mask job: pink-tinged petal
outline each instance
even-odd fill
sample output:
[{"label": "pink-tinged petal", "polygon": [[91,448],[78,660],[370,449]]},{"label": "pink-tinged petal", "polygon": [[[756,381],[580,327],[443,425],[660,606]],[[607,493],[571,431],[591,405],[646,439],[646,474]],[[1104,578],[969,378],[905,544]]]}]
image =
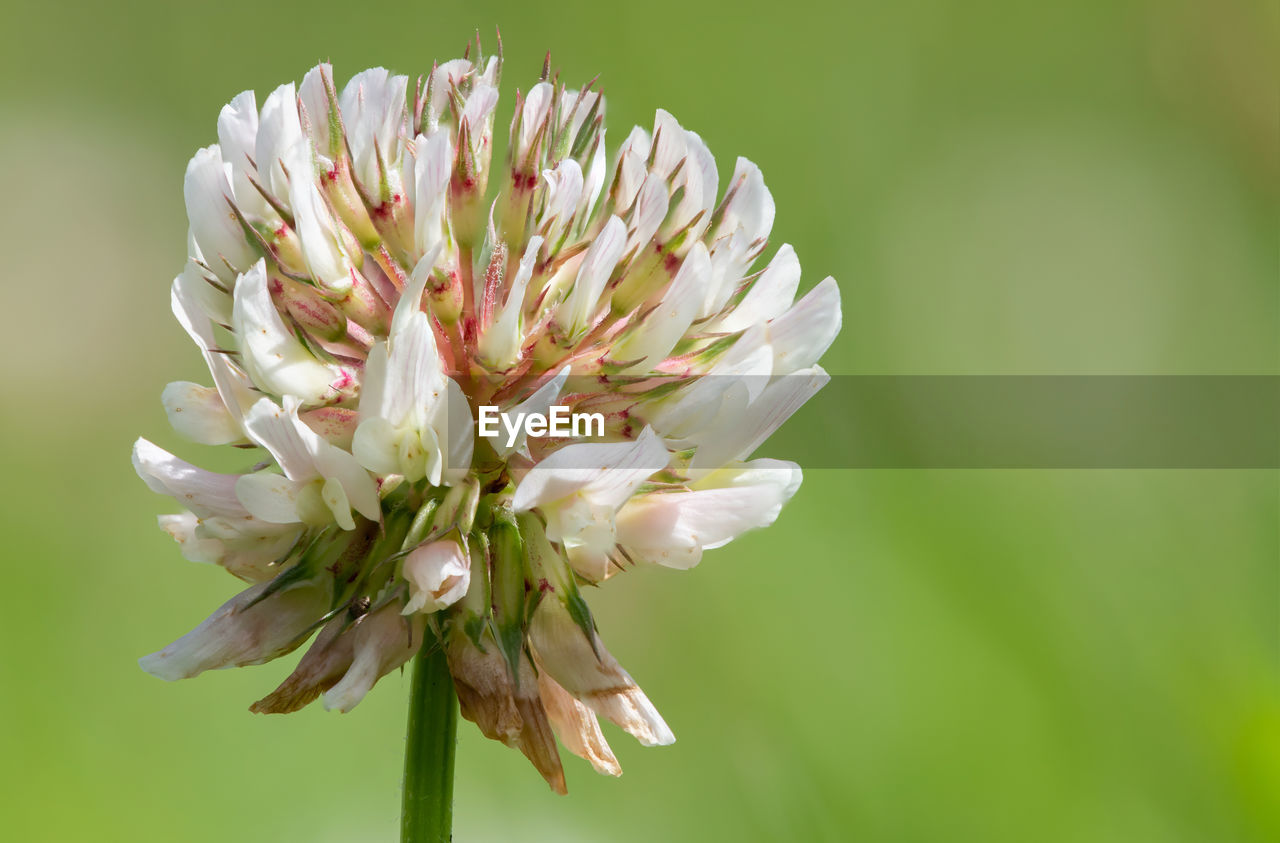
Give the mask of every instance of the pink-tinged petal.
[{"label": "pink-tinged petal", "polygon": [[358,422],[358,415],[356,411],[340,407],[323,407],[301,412],[299,416],[304,423],[327,441],[337,447],[349,450]]},{"label": "pink-tinged petal", "polygon": [[773,352],[764,342],[764,327],[756,326],[745,333],[708,372],[650,411],[650,422],[667,438],[682,443],[691,441],[702,432],[715,425],[717,419],[737,419],[748,405],[762,393],[768,383],[773,364]]},{"label": "pink-tinged petal", "polygon": [[828,277],[782,315],[772,320],[768,326],[769,343],[774,350],[774,375],[784,375],[810,367],[824,354],[840,331],[842,321],[839,290],[833,278]]},{"label": "pink-tinged petal", "polygon": [[263,521],[274,524],[293,524],[301,521],[298,505],[301,484],[281,475],[267,472],[239,476],[234,488],[239,503],[253,516]]},{"label": "pink-tinged petal", "polygon": [[478,133],[491,121],[494,109],[499,99],[499,91],[490,84],[479,82],[468,95],[462,114],[462,120],[466,121],[473,132]]},{"label": "pink-tinged petal", "polygon": [[168,495],[199,516],[241,516],[246,513],[235,495],[235,485],[239,475],[218,474],[204,470],[184,461],[141,437],[135,443],[132,455],[133,466],[141,479],[155,492]]},{"label": "pink-tinged petal", "polygon": [[590,642],[561,602],[548,595],[538,605],[530,624],[529,637],[538,665],[568,692],[597,714],[618,725],[646,746],[672,744],[676,738],[641,689],[598,640]]},{"label": "pink-tinged petal", "polygon": [[258,257],[256,250],[251,247],[229,201],[232,191],[218,145],[214,145],[198,151],[188,165],[184,181],[184,198],[193,236],[209,268],[224,282],[234,281],[236,274],[251,265]]},{"label": "pink-tinged petal", "polygon": [[330,589],[316,581],[303,580],[263,597],[271,583],[263,583],[245,590],[227,602],[196,628],[163,649],[140,659],[139,664],[148,673],[169,681],[192,677],[209,670],[263,663],[293,650],[304,640],[309,627],[329,609]]},{"label": "pink-tinged petal", "polygon": [[564,446],[531,468],[518,483],[513,499],[513,509],[523,511],[582,492],[601,504],[617,507],[647,478],[667,465],[669,455],[661,440],[647,427],[635,441],[614,443],[583,443]]},{"label": "pink-tinged petal", "polygon": [[237,420],[228,410],[217,389],[183,381],[170,383],[166,386],[162,394],[162,402],[171,425],[178,433],[198,443],[210,445],[226,444],[243,439],[243,434]]}]

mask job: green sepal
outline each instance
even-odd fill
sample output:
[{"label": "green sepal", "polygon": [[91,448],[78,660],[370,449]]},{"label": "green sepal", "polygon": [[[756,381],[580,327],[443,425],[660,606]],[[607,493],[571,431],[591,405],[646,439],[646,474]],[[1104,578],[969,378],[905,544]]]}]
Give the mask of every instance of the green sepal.
[{"label": "green sepal", "polygon": [[529,512],[520,514],[517,520],[525,542],[526,552],[533,574],[532,580],[538,590],[550,590],[562,604],[591,645],[596,657],[600,657],[598,638],[591,612],[580,592],[576,579],[565,558],[546,536],[544,525],[536,514]]},{"label": "green sepal", "polygon": [[494,610],[494,633],[514,679],[518,684],[519,668],[525,633],[526,576],[524,543],[509,510],[494,510],[495,523],[490,529],[490,544],[492,567],[492,602]]}]

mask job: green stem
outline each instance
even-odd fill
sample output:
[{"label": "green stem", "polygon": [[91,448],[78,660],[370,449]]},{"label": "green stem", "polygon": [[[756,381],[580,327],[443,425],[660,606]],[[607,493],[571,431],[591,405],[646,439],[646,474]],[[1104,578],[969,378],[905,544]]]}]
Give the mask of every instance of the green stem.
[{"label": "green stem", "polygon": [[406,745],[401,831],[401,843],[448,843],[451,839],[453,784],[457,715],[456,695],[445,655],[438,643],[428,638],[423,644],[414,662]]}]

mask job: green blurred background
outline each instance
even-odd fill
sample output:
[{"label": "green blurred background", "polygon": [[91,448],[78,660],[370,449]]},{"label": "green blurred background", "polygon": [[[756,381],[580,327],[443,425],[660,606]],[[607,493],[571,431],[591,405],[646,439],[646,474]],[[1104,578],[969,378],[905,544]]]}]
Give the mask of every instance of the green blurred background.
[{"label": "green blurred background", "polygon": [[[83,3],[0,0],[0,246],[8,369],[0,419],[4,596],[0,617],[0,811],[6,839],[49,841],[364,841],[395,837],[407,678],[390,675],[352,715],[251,716],[246,708],[287,673],[289,660],[168,685],[143,674],[133,661],[187,630],[236,589],[225,573],[186,563],[152,520],[167,508],[129,470],[130,441],[143,434],[198,461],[207,453],[167,432],[158,394],[169,379],[203,380],[198,357],[168,313],[168,284],[184,260],[183,168],[193,149],[214,141],[218,107],[245,87],[264,93],[329,58],[340,80],[377,63],[412,75],[459,53],[469,34],[502,26],[507,56],[503,105],[536,78],[545,49],[570,82],[601,74],[612,144],[663,106],[706,139],[726,174],[739,153],[761,165],[779,207],[774,242],[795,244],[810,285],[829,273],[842,282],[846,329],[823,364],[838,374],[1280,374],[1278,6],[1243,0],[844,3],[467,3]],[[456,840],[757,841],[1260,841],[1280,838],[1280,485],[1275,471],[814,471],[776,526],[713,553],[694,572],[636,571],[590,595],[606,641],[660,707],[680,740],[651,751],[610,730],[626,775],[612,781],[567,758],[571,796],[555,798],[520,755],[460,729]]]}]

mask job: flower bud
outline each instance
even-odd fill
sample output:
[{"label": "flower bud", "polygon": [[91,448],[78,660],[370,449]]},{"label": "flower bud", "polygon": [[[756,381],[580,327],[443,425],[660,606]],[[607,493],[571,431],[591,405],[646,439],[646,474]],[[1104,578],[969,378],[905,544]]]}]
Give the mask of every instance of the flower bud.
[{"label": "flower bud", "polygon": [[403,564],[403,575],[409,584],[410,598],[402,613],[409,614],[416,612],[431,613],[452,605],[466,594],[470,580],[470,556],[455,533],[453,537],[425,544],[410,552]]}]

